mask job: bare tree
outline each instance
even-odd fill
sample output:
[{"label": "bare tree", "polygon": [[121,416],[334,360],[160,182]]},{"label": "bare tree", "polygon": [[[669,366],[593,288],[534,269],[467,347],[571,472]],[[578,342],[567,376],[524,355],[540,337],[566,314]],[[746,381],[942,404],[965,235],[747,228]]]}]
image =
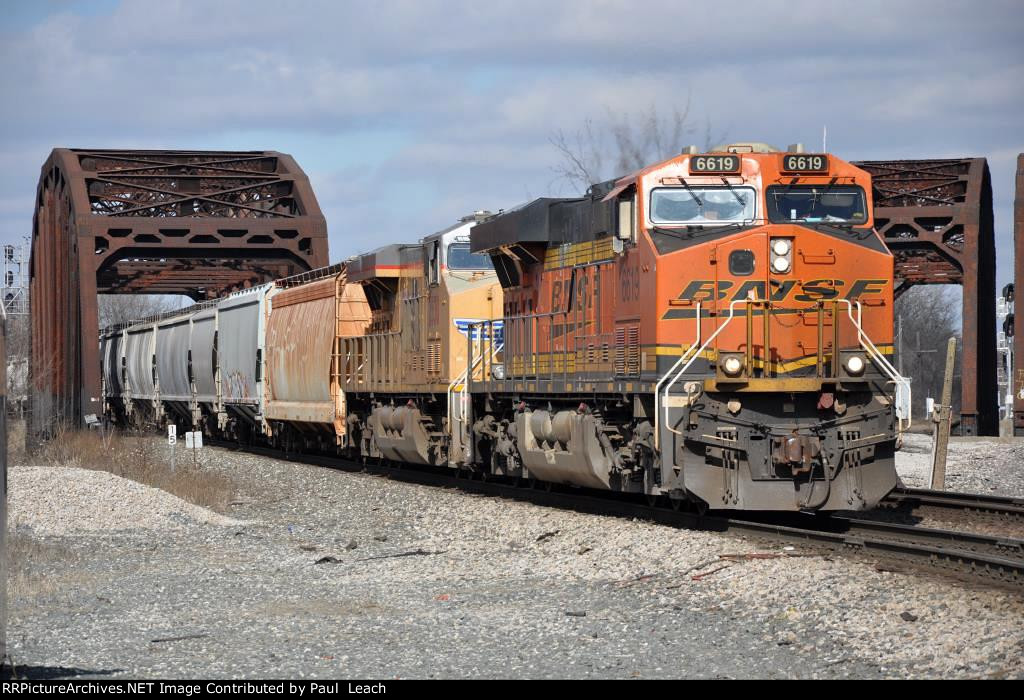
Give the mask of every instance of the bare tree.
[{"label": "bare tree", "polygon": [[151,316],[180,308],[190,302],[184,297],[156,295],[132,294],[102,294],[98,296],[99,308],[99,328],[103,328]]},{"label": "bare tree", "polygon": [[550,143],[558,150],[561,160],[552,168],[557,176],[555,180],[564,180],[581,191],[604,178],[607,143],[607,138],[604,128],[595,127],[593,119],[587,118],[582,128],[569,137],[562,129],[557,131],[549,137]]},{"label": "bare tree", "polygon": [[622,115],[611,122],[610,130],[617,154],[616,169],[623,174],[634,171],[646,165],[679,153],[685,137],[697,130],[689,124],[690,102],[689,97],[684,107],[673,107],[669,116],[661,116],[653,104],[646,113],[642,112],[634,119],[627,115]]},{"label": "bare tree", "polygon": [[[672,106],[667,113],[660,112],[655,104],[637,113],[616,113],[606,109],[605,121],[598,123],[588,117],[580,129],[573,133],[557,130],[548,138],[558,152],[561,160],[553,167],[557,180],[561,180],[580,190],[584,190],[594,183],[629,173],[679,153],[688,139],[692,140],[698,129],[691,118],[691,101],[688,95],[685,104]],[[705,120],[704,135],[704,147],[707,151],[714,145],[710,120]]]},{"label": "bare tree", "polygon": [[[927,396],[940,400],[945,367],[945,352],[948,339],[953,336],[960,337],[959,300],[955,291],[947,286],[915,286],[903,293],[896,301],[897,365],[904,375],[912,378],[913,414],[923,418]],[[961,376],[960,367],[961,347],[958,347],[954,380],[954,410],[959,411],[960,383]]]}]

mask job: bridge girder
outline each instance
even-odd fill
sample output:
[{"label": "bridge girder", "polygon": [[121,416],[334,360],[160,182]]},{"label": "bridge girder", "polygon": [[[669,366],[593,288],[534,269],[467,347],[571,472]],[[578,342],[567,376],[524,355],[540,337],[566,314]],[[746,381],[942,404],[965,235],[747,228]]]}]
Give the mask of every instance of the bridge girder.
[{"label": "bridge girder", "polygon": [[79,423],[84,415],[101,412],[97,293],[136,293],[181,294],[199,300],[325,265],[329,262],[326,224],[307,177],[290,155],[271,151],[238,152],[60,149],[55,149],[41,169],[34,216],[30,270],[32,433],[46,433],[59,422]]},{"label": "bridge girder", "polygon": [[962,337],[960,430],[963,435],[998,435],[998,392],[996,364],[995,251],[991,180],[987,163],[982,157],[934,160],[867,161],[854,163],[872,175],[875,223],[895,258],[896,294],[900,294],[911,286],[921,284],[958,284],[962,286]]}]

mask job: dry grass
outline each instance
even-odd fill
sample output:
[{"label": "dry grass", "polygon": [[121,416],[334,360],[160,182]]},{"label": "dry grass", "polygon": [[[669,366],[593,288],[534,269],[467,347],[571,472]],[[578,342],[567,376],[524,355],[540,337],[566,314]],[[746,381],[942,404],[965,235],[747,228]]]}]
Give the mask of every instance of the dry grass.
[{"label": "dry grass", "polygon": [[15,465],[23,465],[28,464],[27,454],[25,447],[25,432],[26,422],[23,420],[15,420],[8,416],[7,425],[7,452],[8,466]]},{"label": "dry grass", "polygon": [[[152,438],[127,436],[114,432],[61,430],[31,456],[30,462],[37,465],[84,468],[109,472],[121,477],[163,490],[191,503],[225,513],[236,489],[228,477],[205,470],[201,465],[194,467],[191,458],[185,455],[185,450],[178,450],[177,463],[173,470],[168,448]],[[10,464],[25,464],[25,460],[15,461],[12,454]],[[13,441],[9,441],[11,447],[17,449]]]},{"label": "dry grass", "polygon": [[[11,597],[25,598],[49,594],[63,589],[65,585],[64,581],[56,579],[45,563],[59,560],[66,565],[71,565],[72,552],[51,541],[44,541],[25,533],[12,529],[7,535],[8,592]],[[65,572],[75,570],[70,566],[66,567]]]}]

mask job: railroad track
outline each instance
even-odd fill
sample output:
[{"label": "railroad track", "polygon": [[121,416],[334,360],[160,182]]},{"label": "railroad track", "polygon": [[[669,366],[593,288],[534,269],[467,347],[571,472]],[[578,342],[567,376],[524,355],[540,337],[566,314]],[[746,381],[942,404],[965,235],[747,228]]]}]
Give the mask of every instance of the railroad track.
[{"label": "railroad track", "polygon": [[[898,563],[897,569],[914,568],[974,582],[979,581],[1024,592],[1024,541],[976,534],[860,519],[852,516],[791,513],[730,515],[712,511],[704,514],[671,508],[667,502],[651,504],[628,494],[606,493],[537,482],[533,484],[493,477],[485,479],[441,468],[414,468],[383,464],[363,464],[331,456],[307,454],[286,454],[262,447],[245,447],[244,451],[263,456],[353,472],[367,472],[409,483],[459,489],[465,492],[528,501],[537,505],[563,508],[592,514],[641,519],[671,526],[704,531],[727,532],[774,541],[798,542],[811,547],[847,554],[861,555]],[[992,504],[996,499],[938,492],[923,492],[940,495],[934,498],[935,507],[959,507],[936,505],[957,501],[972,501],[976,507],[986,504],[1005,509],[1014,504]],[[903,489],[895,498],[922,498],[920,490]],[[210,445],[238,450],[238,445],[212,440]]]},{"label": "railroad track", "polygon": [[936,511],[955,511],[975,513],[994,516],[1005,519],[1024,520],[1024,499],[991,495],[962,493],[899,487],[883,501],[883,507],[893,508],[911,512],[926,509]]}]

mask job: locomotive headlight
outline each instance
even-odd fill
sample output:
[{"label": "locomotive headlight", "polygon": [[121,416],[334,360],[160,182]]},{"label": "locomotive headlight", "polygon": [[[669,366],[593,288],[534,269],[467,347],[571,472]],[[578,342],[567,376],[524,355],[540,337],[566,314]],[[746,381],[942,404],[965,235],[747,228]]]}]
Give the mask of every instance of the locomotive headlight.
[{"label": "locomotive headlight", "polygon": [[845,364],[847,372],[851,375],[858,376],[863,373],[865,366],[864,358],[859,355],[851,355],[846,360]]},{"label": "locomotive headlight", "polygon": [[492,367],[491,372],[494,379],[499,380],[505,380],[505,369],[503,364],[494,364]]},{"label": "locomotive headlight", "polygon": [[721,367],[724,373],[730,376],[735,376],[739,375],[743,368],[743,361],[741,357],[733,355],[725,356],[721,363]]},{"label": "locomotive headlight", "polygon": [[771,262],[771,270],[775,273],[785,273],[789,272],[792,266],[792,240],[785,238],[774,238],[770,240]]}]

